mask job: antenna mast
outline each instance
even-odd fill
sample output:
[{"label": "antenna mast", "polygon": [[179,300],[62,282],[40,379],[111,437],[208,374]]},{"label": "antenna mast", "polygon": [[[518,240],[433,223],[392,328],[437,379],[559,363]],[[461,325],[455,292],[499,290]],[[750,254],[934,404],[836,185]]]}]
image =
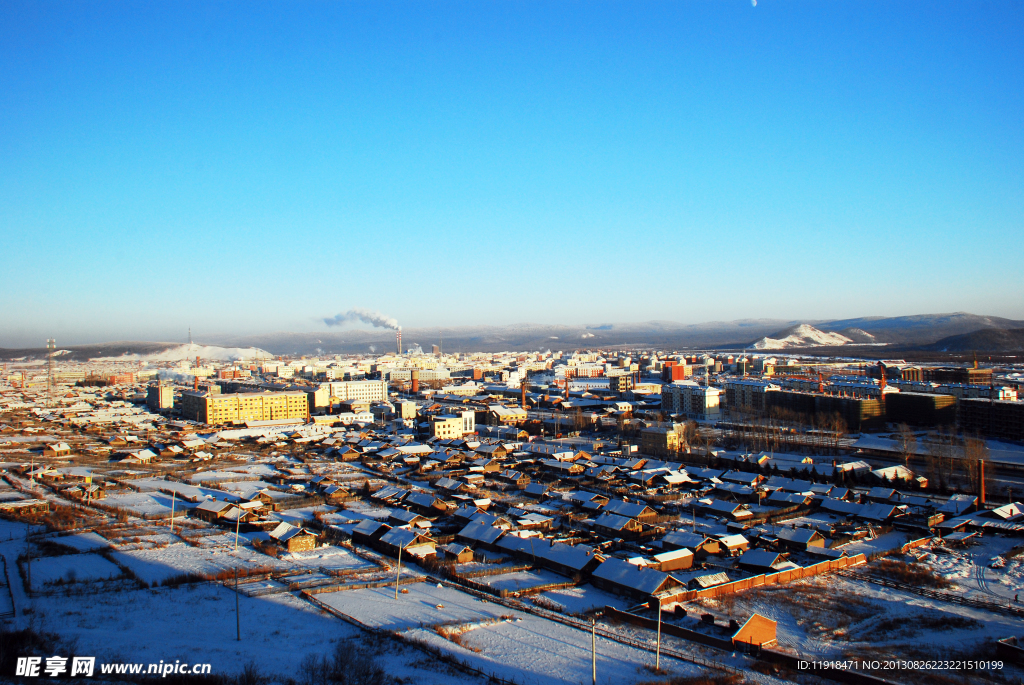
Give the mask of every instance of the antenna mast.
[{"label": "antenna mast", "polygon": [[47,339],[47,407],[53,407],[53,388],[54,384],[53,373],[53,355],[55,351],[55,339]]}]

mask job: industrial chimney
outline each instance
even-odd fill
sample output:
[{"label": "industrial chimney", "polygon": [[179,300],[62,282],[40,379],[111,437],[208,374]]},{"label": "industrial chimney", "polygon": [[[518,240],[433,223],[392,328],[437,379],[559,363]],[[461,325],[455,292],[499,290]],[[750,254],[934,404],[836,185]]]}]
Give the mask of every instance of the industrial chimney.
[{"label": "industrial chimney", "polygon": [[419,370],[413,369],[411,372],[411,390],[413,394],[419,393]]},{"label": "industrial chimney", "polygon": [[396,332],[397,343],[398,355],[402,355],[402,331],[400,326]]}]

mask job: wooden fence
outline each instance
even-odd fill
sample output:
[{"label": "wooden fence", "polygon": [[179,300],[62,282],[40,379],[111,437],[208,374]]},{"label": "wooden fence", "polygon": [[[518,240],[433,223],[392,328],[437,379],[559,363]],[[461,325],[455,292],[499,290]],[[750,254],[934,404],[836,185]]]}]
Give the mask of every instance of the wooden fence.
[{"label": "wooden fence", "polygon": [[[733,644],[731,639],[720,638],[684,628],[662,620],[660,627],[661,633],[727,651],[734,651],[743,646]],[[816,670],[811,673],[819,677],[851,685],[894,685],[892,682],[863,672],[838,670]],[[604,614],[609,618],[650,630],[657,630],[659,621],[606,606]],[[755,658],[784,666],[790,669],[799,671],[799,659],[789,654],[775,650],[763,648],[754,651],[751,655]]]},{"label": "wooden fence", "polygon": [[756,587],[778,585],[805,578],[864,564],[868,561],[862,553],[849,557],[825,561],[809,566],[767,574],[762,574],[701,590],[688,590],[668,595],[664,594],[659,597],[662,605],[677,602],[685,602],[705,597],[712,598],[729,595]]}]

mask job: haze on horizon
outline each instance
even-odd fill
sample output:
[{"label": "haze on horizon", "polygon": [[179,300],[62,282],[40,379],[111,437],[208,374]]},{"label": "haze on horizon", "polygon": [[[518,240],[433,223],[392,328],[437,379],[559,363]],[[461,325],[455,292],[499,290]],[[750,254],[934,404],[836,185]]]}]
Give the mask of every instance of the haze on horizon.
[{"label": "haze on horizon", "polygon": [[6,259],[0,275],[0,346],[41,346],[48,336],[66,344],[122,339],[183,341],[190,325],[196,338],[278,331],[329,331],[325,320],[356,308],[376,309],[407,328],[522,323],[591,324],[663,320],[693,323],[751,318],[809,320],[964,311],[1024,320],[1024,69],[1024,6],[1010,2],[821,3],[738,0],[714,3],[463,3],[175,5],[4,3],[0,10],[0,240]]}]

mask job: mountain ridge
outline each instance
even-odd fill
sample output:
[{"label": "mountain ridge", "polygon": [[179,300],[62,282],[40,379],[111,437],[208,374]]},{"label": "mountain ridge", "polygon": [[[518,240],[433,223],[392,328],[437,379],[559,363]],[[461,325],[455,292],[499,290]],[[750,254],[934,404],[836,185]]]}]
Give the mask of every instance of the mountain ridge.
[{"label": "mountain ridge", "polygon": [[[405,328],[402,340],[406,348],[417,344],[428,350],[432,344],[441,344],[444,351],[483,352],[522,350],[570,350],[583,348],[644,347],[659,349],[696,349],[745,350],[758,340],[800,325],[809,326],[823,333],[836,333],[850,340],[842,346],[873,345],[881,349],[917,348],[934,344],[946,338],[982,330],[1004,330],[1024,328],[1024,321],[958,312],[942,314],[824,320],[745,319],[687,324],[661,320],[644,322],[571,325],[518,323],[505,326],[471,326],[431,328]],[[257,348],[275,355],[323,354],[380,353],[396,349],[395,331],[385,329],[343,329],[317,332],[274,332],[251,335],[212,335],[204,344],[227,348]],[[183,344],[178,342],[115,341],[86,345],[64,346],[76,358],[113,357],[158,353]],[[0,349],[0,359],[11,360],[23,357],[40,358],[46,350],[41,348]]]}]

